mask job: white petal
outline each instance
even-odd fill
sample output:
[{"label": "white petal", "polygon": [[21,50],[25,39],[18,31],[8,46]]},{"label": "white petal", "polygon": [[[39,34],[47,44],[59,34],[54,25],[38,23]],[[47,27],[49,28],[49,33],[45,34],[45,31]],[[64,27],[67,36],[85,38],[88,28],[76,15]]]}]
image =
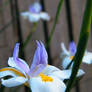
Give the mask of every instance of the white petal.
[{"label": "white petal", "polygon": [[[64,70],[52,73],[51,75],[54,76],[58,77],[60,79],[64,80],[65,79],[69,79],[71,75],[72,71],[72,69],[68,69],[70,70]],[[77,77],[79,77],[85,74],[85,72],[81,69],[80,68],[77,74]]]},{"label": "white petal", "polygon": [[23,12],[19,14],[25,19],[27,19],[30,13],[28,12]]},{"label": "white petal", "polygon": [[83,58],[83,63],[90,64],[92,64],[92,53],[88,52],[86,52]]},{"label": "white petal", "polygon": [[61,80],[65,79],[69,79],[71,74],[71,69],[67,70],[61,70],[53,66],[49,65],[48,65],[43,72],[45,74],[50,76],[54,76],[60,79]]},{"label": "white petal", "polygon": [[11,76],[18,76],[16,74],[11,71],[7,70],[8,71],[4,71],[0,72],[0,78],[10,75]]},{"label": "white petal", "polygon": [[71,74],[71,69],[67,70],[64,70],[53,72],[49,75],[51,75],[56,77],[62,80],[67,79],[69,79]]},{"label": "white petal", "polygon": [[14,77],[6,80],[2,79],[1,81],[2,85],[6,86],[7,87],[12,87],[21,85],[25,83],[28,79],[21,77]]},{"label": "white petal", "polygon": [[[61,70],[53,66],[49,66],[51,65],[47,66],[43,72],[45,75],[54,76],[60,79],[60,80],[69,79],[71,75],[72,71],[72,69],[65,70]],[[85,74],[85,72],[81,69],[79,69],[77,76],[78,77],[79,77]]]},{"label": "white petal", "polygon": [[[72,71],[70,68],[69,70],[65,70],[53,72],[51,75],[57,77],[62,80],[67,79],[69,79],[71,75]],[[79,69],[77,76],[78,77],[79,77],[85,74],[85,72],[81,69]]]},{"label": "white petal", "polygon": [[40,15],[41,19],[49,21],[50,19],[50,15],[49,17],[48,13],[44,12],[41,12]]},{"label": "white petal", "polygon": [[52,73],[53,72],[58,71],[62,71],[60,69],[55,67],[56,66],[48,65],[47,65],[45,69],[43,71],[44,74],[48,75]]},{"label": "white petal", "polygon": [[0,69],[0,78],[7,76],[10,76],[15,77],[20,76],[25,78],[26,76],[19,71],[13,68],[9,67],[5,67],[5,68]]},{"label": "white petal", "polygon": [[69,56],[70,56],[70,53],[66,48],[63,42],[61,44],[61,48],[63,52],[64,55]]},{"label": "white petal", "polygon": [[[63,69],[66,69],[68,65],[69,65],[71,61],[70,56],[68,57],[69,56],[65,57],[62,61],[62,65]],[[73,63],[71,66],[72,68]]]},{"label": "white petal", "polygon": [[81,69],[80,68],[77,74],[77,78],[78,77],[82,76],[86,73]]},{"label": "white petal", "polygon": [[64,83],[62,81],[55,77],[51,77],[53,78],[53,82],[43,82],[40,77],[33,77],[35,78],[31,78],[29,82],[32,92],[65,92],[66,87]]},{"label": "white petal", "polygon": [[40,14],[36,14],[30,13],[29,17],[28,15],[28,20],[31,22],[38,22],[40,19]]},{"label": "white petal", "polygon": [[[9,57],[8,61],[8,65],[17,69],[24,74],[26,73],[23,71],[23,69],[22,69],[18,66],[16,64],[13,58],[14,57]],[[28,69],[29,69],[29,68],[28,64],[23,60],[21,59],[20,58],[21,62],[23,62]]]}]

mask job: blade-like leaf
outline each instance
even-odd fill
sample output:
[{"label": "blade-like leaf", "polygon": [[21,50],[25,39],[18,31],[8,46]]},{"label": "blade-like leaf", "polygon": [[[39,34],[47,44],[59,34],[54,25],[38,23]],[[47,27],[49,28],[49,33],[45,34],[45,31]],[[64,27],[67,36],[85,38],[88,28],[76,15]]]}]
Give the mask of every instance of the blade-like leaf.
[{"label": "blade-like leaf", "polygon": [[71,76],[69,81],[65,92],[70,92],[70,91],[72,87],[74,82],[75,82],[77,73],[80,67],[80,65],[82,61],[83,56],[86,48],[89,36],[90,32],[91,21],[92,13],[92,0],[87,0],[86,6],[83,19],[82,25],[81,29],[80,36],[77,48],[77,51],[73,60],[74,62],[74,63]]}]

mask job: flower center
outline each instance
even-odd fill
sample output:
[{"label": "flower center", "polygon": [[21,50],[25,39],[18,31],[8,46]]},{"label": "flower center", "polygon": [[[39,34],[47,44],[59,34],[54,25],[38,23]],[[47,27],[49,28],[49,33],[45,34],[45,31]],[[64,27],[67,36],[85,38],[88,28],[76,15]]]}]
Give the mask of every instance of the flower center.
[{"label": "flower center", "polygon": [[40,73],[40,76],[43,82],[53,82],[53,78],[50,77],[45,75],[42,73]]},{"label": "flower center", "polygon": [[74,56],[72,56],[71,55],[70,60],[73,60]]}]

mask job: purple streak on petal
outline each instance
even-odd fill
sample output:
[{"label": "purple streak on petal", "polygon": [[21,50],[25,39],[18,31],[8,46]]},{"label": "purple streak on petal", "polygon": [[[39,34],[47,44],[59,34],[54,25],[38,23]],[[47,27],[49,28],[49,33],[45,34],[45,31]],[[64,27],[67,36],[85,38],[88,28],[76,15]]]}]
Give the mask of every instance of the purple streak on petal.
[{"label": "purple streak on petal", "polygon": [[74,56],[76,52],[76,45],[73,41],[71,42],[70,42],[69,46],[69,50],[72,55]]},{"label": "purple streak on petal", "polygon": [[36,2],[34,4],[29,6],[29,12],[36,13],[40,13],[42,9],[42,5],[41,7],[40,3]]},{"label": "purple streak on petal", "polygon": [[39,74],[41,71],[42,73],[42,71],[46,66],[48,63],[48,56],[44,46],[42,42],[39,43],[37,40],[37,48],[34,55],[33,62],[30,69],[29,75],[34,75],[35,76]]},{"label": "purple streak on petal", "polygon": [[16,58],[16,62],[17,66],[21,68],[25,73],[28,73],[29,72],[29,68],[25,65],[26,64],[22,62],[22,59]]},{"label": "purple streak on petal", "polygon": [[48,55],[45,48],[44,44],[41,42],[39,43],[41,43],[41,47],[42,49],[40,54],[41,58],[41,62],[47,64],[48,64]]},{"label": "purple streak on petal", "polygon": [[15,48],[14,46],[13,57],[16,58],[18,57],[19,50],[19,47],[20,43],[16,43]]},{"label": "purple streak on petal", "polygon": [[19,49],[19,45],[21,44],[17,43],[16,44],[14,48],[13,54],[13,58],[15,62],[15,63],[18,67],[22,69],[27,73],[29,70],[27,66],[26,68],[26,65],[21,61],[23,60],[18,58]]}]

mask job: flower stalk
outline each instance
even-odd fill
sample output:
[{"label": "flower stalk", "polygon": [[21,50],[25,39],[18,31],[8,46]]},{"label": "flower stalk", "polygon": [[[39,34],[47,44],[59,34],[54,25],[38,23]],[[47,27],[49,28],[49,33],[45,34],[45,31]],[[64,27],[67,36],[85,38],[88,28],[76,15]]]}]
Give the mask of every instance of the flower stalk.
[{"label": "flower stalk", "polygon": [[47,45],[46,44],[46,48],[48,48],[52,39],[52,37],[54,33],[56,26],[57,23],[60,15],[60,13],[62,6],[64,0],[60,0],[58,5],[56,15],[53,26],[52,25],[52,29],[50,33],[50,34]]},{"label": "flower stalk", "polygon": [[33,24],[33,27],[26,39],[23,44],[22,50],[24,51],[25,48],[29,42],[32,36],[32,35],[36,30],[37,26],[37,22]]},{"label": "flower stalk", "polygon": [[83,56],[86,49],[87,44],[90,32],[91,19],[92,15],[92,0],[87,0],[86,6],[83,19],[82,25],[81,29],[80,36],[77,48],[77,51],[73,60],[74,62],[72,70],[72,73],[69,81],[65,92],[70,92],[71,89],[76,79],[76,76],[78,71],[80,67],[80,65],[82,61]]}]

